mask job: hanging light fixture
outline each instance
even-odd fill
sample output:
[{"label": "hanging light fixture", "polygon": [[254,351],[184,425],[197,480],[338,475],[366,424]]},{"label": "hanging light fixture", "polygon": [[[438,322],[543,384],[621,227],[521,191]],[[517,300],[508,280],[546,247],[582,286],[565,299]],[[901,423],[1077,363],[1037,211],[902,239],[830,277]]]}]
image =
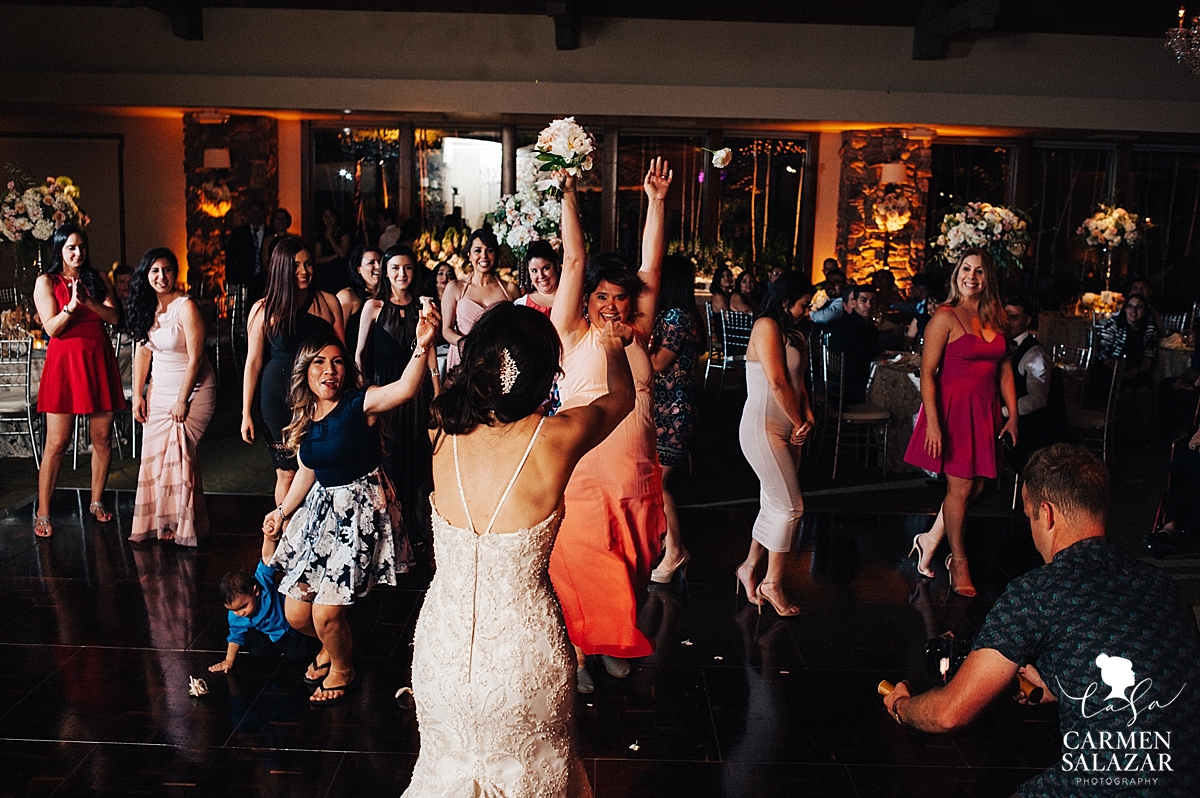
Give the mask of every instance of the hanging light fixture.
[{"label": "hanging light fixture", "polygon": [[1190,29],[1185,27],[1185,6],[1180,6],[1178,13],[1178,27],[1170,29],[1166,32],[1167,38],[1166,46],[1173,51],[1179,62],[1185,64],[1195,75],[1200,75],[1200,18],[1193,17]]}]

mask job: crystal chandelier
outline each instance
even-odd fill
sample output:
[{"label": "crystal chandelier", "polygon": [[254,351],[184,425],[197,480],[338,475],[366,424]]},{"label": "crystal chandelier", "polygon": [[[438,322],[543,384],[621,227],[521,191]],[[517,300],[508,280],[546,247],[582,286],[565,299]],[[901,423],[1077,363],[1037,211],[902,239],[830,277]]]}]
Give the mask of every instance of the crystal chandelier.
[{"label": "crystal chandelier", "polygon": [[1191,28],[1184,28],[1185,7],[1181,6],[1178,12],[1178,27],[1170,29],[1166,32],[1167,38],[1166,46],[1173,51],[1179,62],[1183,63],[1195,74],[1200,75],[1200,18],[1193,18]]}]

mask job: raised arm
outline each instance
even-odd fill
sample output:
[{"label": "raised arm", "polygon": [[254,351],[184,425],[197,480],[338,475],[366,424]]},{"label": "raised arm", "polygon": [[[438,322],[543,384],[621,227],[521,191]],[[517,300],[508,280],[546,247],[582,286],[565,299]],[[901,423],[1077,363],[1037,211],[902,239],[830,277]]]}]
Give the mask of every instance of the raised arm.
[{"label": "raised arm", "polygon": [[416,332],[416,342],[412,355],[399,379],[384,386],[369,386],[366,390],[363,405],[364,412],[369,414],[384,412],[399,406],[410,400],[417,395],[426,376],[427,370],[432,370],[431,363],[436,366],[436,353],[434,347],[437,331],[441,320],[436,307],[431,305],[428,313],[422,313]]},{"label": "raised arm", "polygon": [[658,157],[653,160],[644,180],[644,187],[648,200],[648,204],[642,242],[641,261],[638,274],[645,285],[638,298],[637,314],[632,321],[637,334],[645,343],[650,337],[661,279],[661,267],[666,248],[666,223],[665,200],[673,178],[673,172],[662,158]]},{"label": "raised arm", "polygon": [[563,188],[561,233],[563,244],[563,262],[558,287],[550,316],[566,347],[571,346],[579,336],[586,332],[588,323],[584,317],[584,285],[587,253],[585,240],[579,215],[575,179],[569,175],[562,174]]}]

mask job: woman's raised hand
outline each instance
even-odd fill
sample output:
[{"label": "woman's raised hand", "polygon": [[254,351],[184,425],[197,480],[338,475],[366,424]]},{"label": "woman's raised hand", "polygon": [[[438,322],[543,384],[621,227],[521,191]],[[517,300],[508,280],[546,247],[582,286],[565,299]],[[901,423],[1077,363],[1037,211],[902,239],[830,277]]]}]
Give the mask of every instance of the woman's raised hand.
[{"label": "woman's raised hand", "polygon": [[650,201],[661,201],[665,199],[673,178],[673,171],[669,168],[669,164],[661,156],[652,160],[644,182],[644,189]]},{"label": "woman's raised hand", "polygon": [[621,322],[616,322],[609,320],[603,330],[601,336],[601,342],[603,343],[614,340],[623,348],[631,344],[634,338],[634,329],[630,326]]},{"label": "woman's raised hand", "polygon": [[433,346],[442,323],[442,316],[435,302],[422,302],[422,309],[419,314],[419,319],[416,332],[417,345],[426,348]]}]

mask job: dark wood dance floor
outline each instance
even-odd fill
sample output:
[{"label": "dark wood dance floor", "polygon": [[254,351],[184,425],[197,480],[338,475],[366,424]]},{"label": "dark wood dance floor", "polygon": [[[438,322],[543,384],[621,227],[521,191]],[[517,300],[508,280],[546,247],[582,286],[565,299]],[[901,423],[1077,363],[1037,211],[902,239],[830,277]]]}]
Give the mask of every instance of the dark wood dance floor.
[{"label": "dark wood dance floor", "polygon": [[[922,660],[925,640],[948,629],[969,637],[1009,579],[1039,563],[1022,519],[972,518],[969,555],[981,594],[974,602],[950,594],[942,566],[936,582],[918,582],[906,553],[911,536],[929,525],[928,516],[812,512],[805,518],[801,549],[789,572],[789,590],[804,612],[787,621],[734,599],[733,568],[744,554],[755,505],[683,509],[681,513],[693,560],[687,584],[652,590],[642,610],[642,627],[657,641],[657,651],[621,682],[596,669],[596,693],[578,700],[578,741],[598,796],[1010,796],[1018,784],[1058,760],[1057,718],[1053,707],[1029,709],[1004,701],[964,733],[937,737],[900,729],[884,712],[873,688],[881,678],[908,678],[924,688],[936,682]],[[214,532],[195,552],[160,543],[132,547],[126,540],[133,495],[118,494],[119,521],[101,528],[86,519],[75,491],[57,492],[53,541],[35,542],[28,506],[0,522],[0,795],[308,796],[399,795],[408,782],[420,741],[411,702],[393,697],[409,680],[412,635],[429,572],[405,575],[397,588],[378,589],[352,611],[361,688],[339,707],[310,708],[299,665],[240,657],[230,676],[206,672],[224,654],[226,621],[215,587],[227,569],[254,567],[260,540],[257,528],[271,501],[266,497],[209,496]],[[188,697],[188,676],[205,677],[211,693],[200,700]]]}]

